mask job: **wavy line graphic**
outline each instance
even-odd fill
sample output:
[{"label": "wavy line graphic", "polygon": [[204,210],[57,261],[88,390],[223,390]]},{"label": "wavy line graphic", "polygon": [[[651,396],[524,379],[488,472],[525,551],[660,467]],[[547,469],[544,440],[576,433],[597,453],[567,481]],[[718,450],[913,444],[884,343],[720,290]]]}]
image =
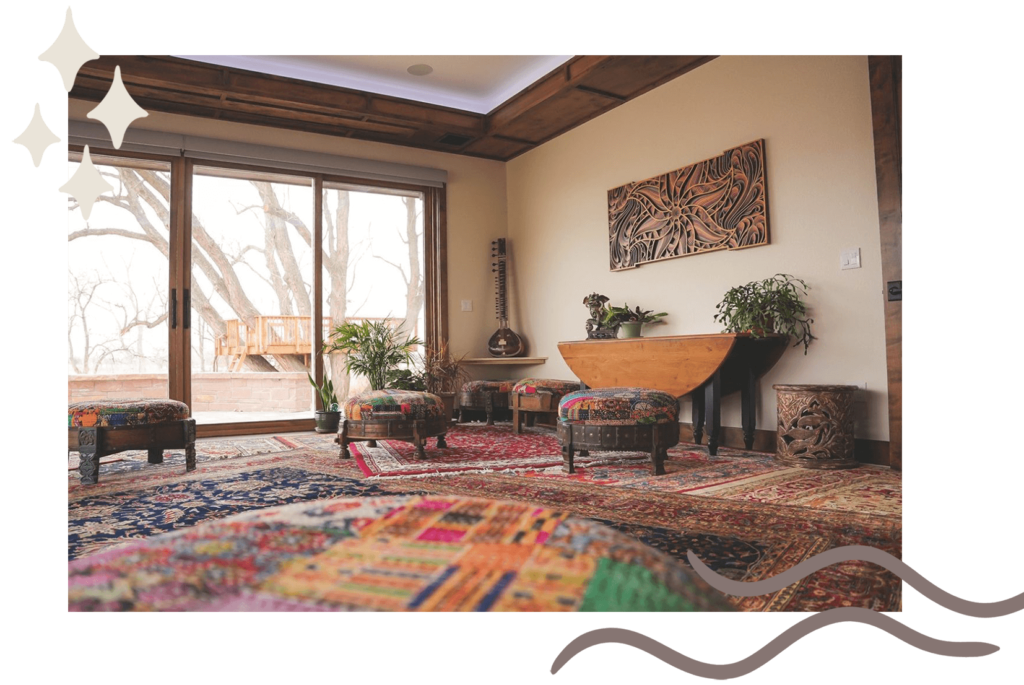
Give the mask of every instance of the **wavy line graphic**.
[{"label": "wavy line graphic", "polygon": [[872,547],[855,545],[835,548],[803,561],[776,576],[752,582],[737,581],[723,577],[705,565],[692,550],[687,550],[687,558],[695,571],[703,580],[716,589],[727,594],[740,597],[756,596],[778,591],[829,565],[848,561],[859,560],[874,563],[894,573],[927,598],[945,608],[964,615],[987,618],[1004,616],[1024,609],[1024,593],[1001,601],[986,603],[965,600],[941,589],[904,562],[886,552]]},{"label": "wavy line graphic", "polygon": [[615,628],[599,629],[582,634],[567,645],[556,657],[550,671],[554,675],[572,658],[589,647],[607,643],[621,643],[640,649],[678,669],[700,677],[721,680],[743,676],[759,668],[806,635],[829,625],[846,621],[863,623],[880,629],[908,644],[921,650],[938,655],[960,657],[977,657],[989,655],[999,650],[999,646],[978,642],[948,642],[924,635],[885,615],[863,608],[837,608],[812,616],[789,628],[756,652],[737,662],[725,664],[711,664],[688,657],[645,635],[630,630]]}]

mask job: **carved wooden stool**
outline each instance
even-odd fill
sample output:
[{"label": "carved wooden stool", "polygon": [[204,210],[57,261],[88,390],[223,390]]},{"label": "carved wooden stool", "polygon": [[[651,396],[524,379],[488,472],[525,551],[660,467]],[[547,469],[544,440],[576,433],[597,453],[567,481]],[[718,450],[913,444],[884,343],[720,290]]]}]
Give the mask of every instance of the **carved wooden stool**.
[{"label": "carved wooden stool", "polygon": [[186,472],[196,469],[195,436],[195,420],[189,417],[189,407],[181,402],[159,399],[141,399],[137,400],[92,401],[70,404],[68,408],[68,450],[80,452],[79,474],[81,484],[97,484],[100,457],[127,450],[147,450],[149,464],[162,464],[164,449],[185,448]]},{"label": "carved wooden stool", "polygon": [[791,466],[814,469],[844,469],[860,466],[854,457],[854,433],[852,405],[856,385],[772,385],[777,392],[777,406],[778,424],[776,460]]},{"label": "carved wooden stool", "polygon": [[519,435],[522,431],[521,414],[525,416],[526,425],[533,426],[535,414],[542,413],[557,414],[559,402],[564,395],[580,390],[580,382],[549,379],[528,378],[519,381],[512,387],[509,398],[513,416],[513,432]]},{"label": "carved wooden stool", "polygon": [[665,392],[641,388],[596,388],[574,392],[563,397],[558,408],[557,436],[562,449],[563,469],[566,473],[574,473],[574,451],[579,450],[582,457],[588,455],[589,451],[650,451],[653,476],[665,474],[664,463],[667,449],[679,443],[678,399]]},{"label": "carved wooden stool", "polygon": [[445,438],[448,427],[444,406],[440,397],[424,392],[386,389],[366,393],[350,398],[343,406],[344,417],[339,430],[340,458],[350,458],[348,444],[354,440],[367,441],[370,447],[376,446],[376,441],[386,439],[408,441],[415,445],[417,457],[421,459],[426,457],[424,447],[428,437],[437,437],[437,448],[447,448]]},{"label": "carved wooden stool", "polygon": [[465,421],[465,410],[486,412],[486,425],[493,425],[494,409],[507,409],[509,405],[509,393],[514,382],[505,380],[478,380],[465,383],[462,387],[459,398],[460,412],[460,423]]}]

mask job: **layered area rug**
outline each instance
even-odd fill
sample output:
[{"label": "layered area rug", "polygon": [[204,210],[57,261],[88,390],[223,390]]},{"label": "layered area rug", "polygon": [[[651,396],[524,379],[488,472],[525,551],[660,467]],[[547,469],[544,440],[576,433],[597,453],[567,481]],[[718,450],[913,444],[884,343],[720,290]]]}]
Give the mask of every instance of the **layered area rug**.
[{"label": "layered area rug", "polygon": [[[522,435],[513,434],[510,425],[457,425],[448,435],[449,449],[427,448],[427,460],[417,460],[412,444],[400,441],[380,441],[372,448],[363,442],[351,443],[352,459],[362,476],[377,480],[399,480],[473,473],[514,473],[529,477],[750,502],[784,504],[900,517],[902,502],[901,474],[885,468],[867,465],[851,470],[813,470],[794,468],[775,462],[771,454],[722,448],[716,457],[709,456],[705,447],[683,443],[669,450],[665,463],[666,475],[651,477],[649,455],[642,453],[591,452],[589,457],[576,457],[576,474],[563,474],[559,447],[551,429],[527,428]],[[301,448],[338,451],[333,435],[298,433],[277,436],[203,439],[196,442],[199,462],[242,456],[270,454]],[[116,454],[101,461],[101,482],[110,474],[125,471],[143,471],[150,468],[145,451]],[[69,479],[77,481],[77,454],[72,452],[69,462]],[[169,464],[183,458],[179,452],[166,458]]]},{"label": "layered area rug", "polygon": [[[183,454],[169,454],[161,466],[138,462],[138,468],[125,468],[123,463],[102,468],[98,485],[81,486],[73,474],[69,481],[69,559],[78,558],[143,538],[248,511],[281,504],[342,497],[429,493],[517,501],[583,516],[623,532],[684,562],[689,548],[717,572],[736,579],[756,580],[777,574],[802,560],[836,546],[858,544],[875,546],[899,557],[901,548],[901,526],[899,516],[857,513],[836,508],[817,508],[720,498],[590,482],[585,478],[555,477],[542,471],[532,474],[459,472],[440,477],[378,480],[366,478],[356,459],[339,460],[335,446],[328,450],[305,449],[231,458],[200,457],[198,470],[185,474]],[[771,610],[810,611],[842,606],[858,606],[884,611],[900,609],[900,582],[895,576],[872,564],[853,562],[829,567],[774,595],[731,600],[736,607],[748,611]],[[325,437],[310,435],[311,443]]]}]

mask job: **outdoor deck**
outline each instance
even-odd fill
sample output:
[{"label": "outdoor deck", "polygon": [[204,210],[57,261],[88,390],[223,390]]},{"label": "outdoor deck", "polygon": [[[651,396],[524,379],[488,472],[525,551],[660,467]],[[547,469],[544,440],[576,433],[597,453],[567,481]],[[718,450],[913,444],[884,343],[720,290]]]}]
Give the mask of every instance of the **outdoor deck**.
[{"label": "outdoor deck", "polygon": [[[240,320],[226,320],[227,332],[215,342],[215,355],[229,357],[229,371],[241,371],[248,355],[295,355],[301,357],[308,368],[313,344],[310,323],[311,317],[303,316],[261,316],[256,318],[251,326]],[[322,333],[324,340],[328,337],[332,327],[330,317],[323,317],[322,322]],[[350,317],[345,320],[350,322],[375,321],[383,321],[388,319],[371,317]]]}]

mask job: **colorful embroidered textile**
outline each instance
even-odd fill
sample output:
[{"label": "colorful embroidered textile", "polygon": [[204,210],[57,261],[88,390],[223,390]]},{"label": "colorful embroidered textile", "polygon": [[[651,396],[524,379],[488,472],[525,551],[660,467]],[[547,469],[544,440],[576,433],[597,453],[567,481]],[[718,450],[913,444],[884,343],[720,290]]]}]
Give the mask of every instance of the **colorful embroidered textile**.
[{"label": "colorful embroidered textile", "polygon": [[343,411],[346,419],[353,420],[393,419],[430,419],[444,416],[444,405],[438,396],[424,392],[389,389],[384,389],[365,393],[351,398],[344,403]]},{"label": "colorful embroidered textile", "polygon": [[69,563],[69,610],[183,610],[216,611],[275,610],[510,611],[669,611],[730,610],[732,605],[679,562],[601,524],[526,503],[446,496],[400,496],[362,499],[337,499],[262,509],[137,542]]},{"label": "colorful embroidered textile", "polygon": [[678,401],[674,396],[661,391],[639,388],[596,388],[571,393],[565,396],[559,404],[559,420],[570,422],[584,421],[591,424],[614,425],[655,424],[676,422],[678,418]]},{"label": "colorful embroidered textile", "polygon": [[479,393],[486,392],[509,393],[515,381],[505,380],[477,380],[465,383],[461,389],[461,393]]},{"label": "colorful embroidered textile", "polygon": [[107,427],[138,426],[183,420],[190,417],[188,405],[177,401],[161,399],[133,399],[131,400],[89,401],[68,404],[68,427]]},{"label": "colorful embroidered textile", "polygon": [[543,379],[527,378],[519,381],[514,385],[511,391],[515,394],[527,394],[546,393],[554,395],[562,396],[579,390],[581,384],[577,381],[569,381],[550,379]]}]

